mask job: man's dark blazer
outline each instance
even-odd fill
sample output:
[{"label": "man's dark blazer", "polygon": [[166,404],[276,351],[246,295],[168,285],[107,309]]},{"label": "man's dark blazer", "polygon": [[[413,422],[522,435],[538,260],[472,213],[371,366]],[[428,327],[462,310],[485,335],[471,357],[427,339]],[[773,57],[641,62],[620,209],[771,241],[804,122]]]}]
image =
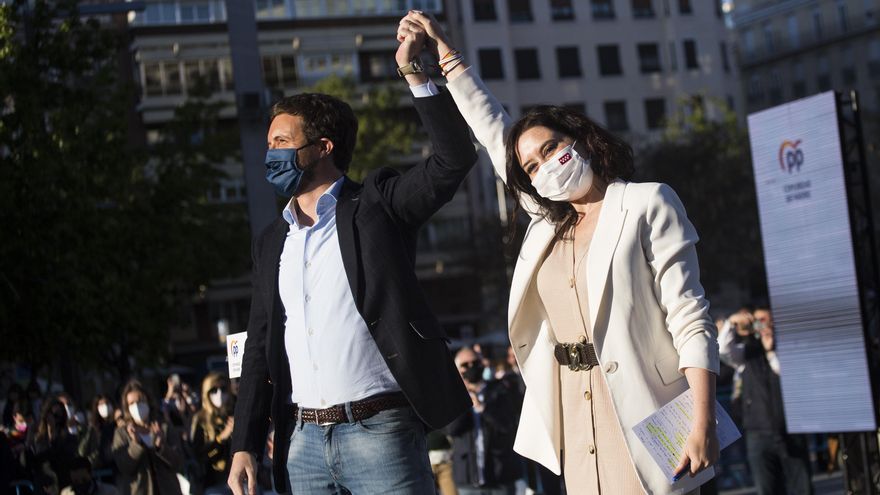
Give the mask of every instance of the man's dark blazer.
[{"label": "man's dark blazer", "polygon": [[[336,207],[338,236],[344,267],[356,305],[392,374],[421,420],[430,428],[442,428],[472,405],[446,344],[446,335],[430,309],[414,272],[418,228],[443,205],[450,201],[477,159],[467,126],[447,91],[438,95],[412,99],[432,143],[434,154],[403,174],[386,167],[370,173],[362,185],[345,178]],[[279,261],[289,225],[279,217],[255,239],[253,245],[253,291],[232,440],[232,452],[247,451],[260,455],[264,452],[270,417],[275,428],[273,470],[276,488],[282,491],[288,485],[286,463],[291,422],[288,404],[292,388],[289,365],[285,348],[283,307],[278,290]]]}]

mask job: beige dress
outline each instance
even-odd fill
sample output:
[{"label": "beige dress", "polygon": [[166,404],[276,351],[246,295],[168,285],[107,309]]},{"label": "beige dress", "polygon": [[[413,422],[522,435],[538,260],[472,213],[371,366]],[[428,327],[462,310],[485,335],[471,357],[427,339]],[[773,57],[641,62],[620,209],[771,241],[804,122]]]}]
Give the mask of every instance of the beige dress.
[{"label": "beige dress", "polygon": [[[616,495],[643,494],[644,490],[634,468],[611,398],[600,367],[594,367],[588,371],[572,371],[566,366],[560,366],[562,419],[563,427],[563,471],[567,492],[572,495],[589,494],[611,494]],[[587,294],[586,257],[590,240],[577,238],[574,250],[571,238],[556,241],[539,269],[537,276],[538,293],[545,307],[556,341],[560,343],[592,342]]]}]

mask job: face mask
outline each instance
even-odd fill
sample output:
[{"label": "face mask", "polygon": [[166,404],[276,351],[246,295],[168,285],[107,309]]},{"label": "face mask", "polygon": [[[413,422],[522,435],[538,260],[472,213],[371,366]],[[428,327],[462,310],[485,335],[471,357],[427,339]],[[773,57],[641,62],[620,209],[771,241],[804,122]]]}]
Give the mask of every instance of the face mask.
[{"label": "face mask", "polygon": [[22,432],[22,433],[27,431],[28,427],[27,423],[15,423],[15,428],[18,432]]},{"label": "face mask", "polygon": [[149,416],[149,410],[150,412],[149,404],[145,402],[137,402],[129,405],[129,412],[133,418],[137,423],[145,424]]},{"label": "face mask", "polygon": [[68,404],[65,404],[65,411],[67,415],[67,418],[70,419],[74,417],[74,415],[75,411],[73,407]]},{"label": "face mask", "polygon": [[531,183],[539,195],[547,199],[555,201],[571,201],[584,197],[592,185],[593,177],[593,171],[590,165],[590,160],[583,159],[574,149],[575,142],[559,151],[549,160],[541,165]]},{"label": "face mask", "polygon": [[266,174],[266,178],[269,183],[273,185],[276,191],[280,196],[287,197],[292,196],[297,189],[303,176],[304,170],[297,165],[297,152],[302,149],[309,146],[314,143],[310,143],[298,148],[268,149],[266,155],[265,164],[267,168]]},{"label": "face mask", "polygon": [[100,417],[104,419],[108,418],[112,409],[111,408],[108,403],[100,403],[97,407],[97,411]]},{"label": "face mask", "polygon": [[474,384],[482,381],[484,367],[480,364],[475,364],[463,372],[463,378],[470,383]]},{"label": "face mask", "polygon": [[484,368],[483,371],[482,376],[482,380],[485,381],[490,381],[492,378],[492,370],[489,368]]},{"label": "face mask", "polygon": [[209,398],[212,404],[216,408],[221,408],[226,401],[227,397],[227,394],[221,390],[217,390],[217,391],[209,394]]}]

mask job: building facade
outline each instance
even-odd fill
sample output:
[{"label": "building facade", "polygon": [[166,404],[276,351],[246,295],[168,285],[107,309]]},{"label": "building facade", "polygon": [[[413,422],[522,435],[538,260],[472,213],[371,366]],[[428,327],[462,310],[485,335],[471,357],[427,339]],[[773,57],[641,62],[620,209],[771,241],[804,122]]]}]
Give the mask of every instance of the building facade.
[{"label": "building facade", "polygon": [[730,44],[720,1],[660,0],[471,0],[457,3],[461,29],[458,33],[470,62],[477,67],[489,87],[515,118],[536,104],[566,105],[580,110],[612,131],[628,135],[633,145],[638,148],[639,138],[655,135],[683,98],[699,96],[736,108],[738,104],[737,78],[730,54]]}]

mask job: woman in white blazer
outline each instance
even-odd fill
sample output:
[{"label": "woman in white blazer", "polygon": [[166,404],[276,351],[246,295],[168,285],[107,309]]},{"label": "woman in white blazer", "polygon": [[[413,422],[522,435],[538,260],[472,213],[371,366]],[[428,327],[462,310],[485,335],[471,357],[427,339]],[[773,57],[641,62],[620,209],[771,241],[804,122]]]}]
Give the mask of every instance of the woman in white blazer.
[{"label": "woman in white blazer", "polygon": [[[464,65],[435,20],[414,10],[400,21],[399,36],[409,31],[424,31],[436,44],[452,96],[479,142],[486,148],[495,169],[517,201],[531,217],[513,274],[508,313],[509,337],[527,387],[514,449],[566,478],[567,493],[686,493],[711,478],[718,451],[714,417],[715,379],[718,369],[717,333],[701,286],[695,244],[698,238],[679,199],[666,184],[632,183],[625,180],[633,170],[631,148],[585,117],[559,107],[539,107],[515,123],[470,67]],[[691,474],[671,484],[633,432],[632,427],[691,386],[694,394],[693,423],[678,470]]]}]

